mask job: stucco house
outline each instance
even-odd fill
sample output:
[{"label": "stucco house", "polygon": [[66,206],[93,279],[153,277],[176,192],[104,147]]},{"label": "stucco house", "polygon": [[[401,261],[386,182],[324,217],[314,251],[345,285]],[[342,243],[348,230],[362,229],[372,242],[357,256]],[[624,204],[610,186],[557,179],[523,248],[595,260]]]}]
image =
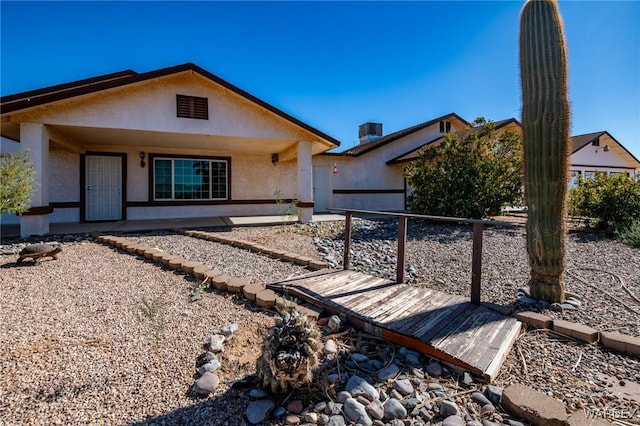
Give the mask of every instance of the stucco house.
[{"label": "stucco house", "polygon": [[37,186],[31,200],[31,210],[19,217],[4,214],[3,223],[19,222],[22,236],[48,233],[50,223],[182,218],[216,216],[278,214],[278,204],[296,202],[301,222],[310,222],[313,211],[312,156],[340,145],[337,140],[193,64],[187,64],[144,73],[129,70],[3,97],[0,107],[2,137],[18,142],[21,149],[29,149],[37,169]]},{"label": "stucco house", "polygon": [[[314,196],[316,212],[331,207],[371,210],[403,211],[407,209],[407,198],[411,191],[404,177],[404,167],[419,156],[420,150],[426,146],[439,144],[443,141],[446,133],[469,129],[471,124],[454,113],[451,113],[384,136],[381,123],[365,123],[359,127],[360,144],[339,153],[327,152],[316,155],[313,160],[314,172]],[[588,179],[599,173],[615,174],[624,173],[633,178],[636,173],[640,174],[640,161],[606,131],[571,137],[572,153],[570,158],[571,186],[576,185],[578,173]],[[521,133],[521,123],[514,118],[494,122],[497,132],[509,130]]]}]

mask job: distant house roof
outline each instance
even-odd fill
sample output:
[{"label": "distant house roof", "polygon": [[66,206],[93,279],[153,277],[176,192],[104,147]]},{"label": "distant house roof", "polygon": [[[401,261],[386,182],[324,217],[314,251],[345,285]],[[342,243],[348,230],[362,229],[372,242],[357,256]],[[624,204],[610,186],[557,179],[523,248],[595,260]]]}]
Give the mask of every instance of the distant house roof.
[{"label": "distant house roof", "polygon": [[72,82],[6,96],[0,97],[0,113],[5,114],[17,111],[96,92],[103,90],[114,88],[187,71],[193,71],[275,114],[325,140],[339,146],[340,142],[324,133],[237,87],[215,75],[192,63],[187,63],[180,65],[143,73],[127,70]]},{"label": "distant house roof", "polygon": [[[390,165],[404,163],[416,160],[419,156],[419,151],[425,147],[429,145],[439,143],[444,141],[445,135],[442,135],[415,148],[392,159],[386,162],[387,165]],[[520,127],[520,122],[514,118],[508,118],[510,119],[501,120],[494,123],[495,129],[499,129],[509,124],[515,123]]]},{"label": "distant house roof", "polygon": [[413,126],[390,134],[373,141],[360,144],[341,153],[326,153],[330,155],[336,155],[359,156],[381,147],[399,139],[423,129],[444,120],[455,118],[466,125],[471,125],[466,121],[453,112],[439,117]]},{"label": "distant house roof", "polygon": [[571,137],[572,149],[572,153],[574,153],[588,145],[605,134],[614,141],[640,166],[640,161],[607,131],[600,131],[596,132],[587,134],[579,135]]}]

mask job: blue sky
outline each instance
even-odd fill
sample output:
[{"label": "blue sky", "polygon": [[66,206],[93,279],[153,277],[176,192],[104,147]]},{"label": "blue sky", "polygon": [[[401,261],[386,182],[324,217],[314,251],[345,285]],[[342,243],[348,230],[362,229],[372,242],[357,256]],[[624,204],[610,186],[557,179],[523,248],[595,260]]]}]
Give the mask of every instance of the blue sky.
[{"label": "blue sky", "polygon": [[[521,116],[518,58],[518,22],[522,1],[382,2],[14,2],[0,1],[0,91],[2,96],[128,69],[144,72],[188,62],[196,64],[341,141],[343,150],[357,143],[357,125],[367,121],[383,122],[385,134],[452,112],[470,121],[479,116],[494,120]],[[607,130],[640,159],[640,1],[559,1],[568,44],[572,135]]]}]

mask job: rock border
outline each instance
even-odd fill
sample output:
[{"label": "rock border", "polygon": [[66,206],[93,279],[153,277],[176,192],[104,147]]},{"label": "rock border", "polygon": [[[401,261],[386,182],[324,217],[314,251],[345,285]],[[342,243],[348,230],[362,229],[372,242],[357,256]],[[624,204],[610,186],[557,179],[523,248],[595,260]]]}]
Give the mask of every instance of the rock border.
[{"label": "rock border", "polygon": [[599,331],[595,329],[582,324],[578,324],[563,320],[555,319],[539,313],[528,311],[524,311],[514,314],[514,317],[520,321],[535,329],[546,329],[567,336],[585,343],[598,343],[604,347],[611,350],[628,355],[640,357],[640,338],[616,332]]},{"label": "rock border", "polygon": [[232,238],[213,232],[193,230],[173,229],[170,231],[187,236],[229,245],[249,250],[257,254],[264,255],[282,260],[291,262],[306,267],[311,270],[318,270],[328,268],[327,262],[315,260],[310,257],[294,253],[281,250],[272,249],[258,243],[252,241]]}]

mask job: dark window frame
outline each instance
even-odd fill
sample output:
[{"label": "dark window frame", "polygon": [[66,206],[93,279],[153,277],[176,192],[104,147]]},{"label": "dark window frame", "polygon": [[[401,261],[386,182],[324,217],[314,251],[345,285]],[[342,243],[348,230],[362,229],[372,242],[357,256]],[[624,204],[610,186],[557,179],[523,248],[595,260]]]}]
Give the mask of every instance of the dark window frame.
[{"label": "dark window frame", "polygon": [[[153,202],[172,204],[182,204],[186,203],[191,204],[214,203],[218,202],[222,203],[227,202],[231,199],[231,157],[213,156],[187,155],[171,154],[149,153],[149,200]],[[176,198],[175,187],[175,160],[207,161],[210,163],[209,170],[209,198]],[[170,160],[172,165],[171,168],[171,192],[172,198],[156,198],[156,160]],[[212,162],[223,163],[226,165],[225,175],[226,181],[224,198],[213,198],[214,186],[211,164]]]}]

